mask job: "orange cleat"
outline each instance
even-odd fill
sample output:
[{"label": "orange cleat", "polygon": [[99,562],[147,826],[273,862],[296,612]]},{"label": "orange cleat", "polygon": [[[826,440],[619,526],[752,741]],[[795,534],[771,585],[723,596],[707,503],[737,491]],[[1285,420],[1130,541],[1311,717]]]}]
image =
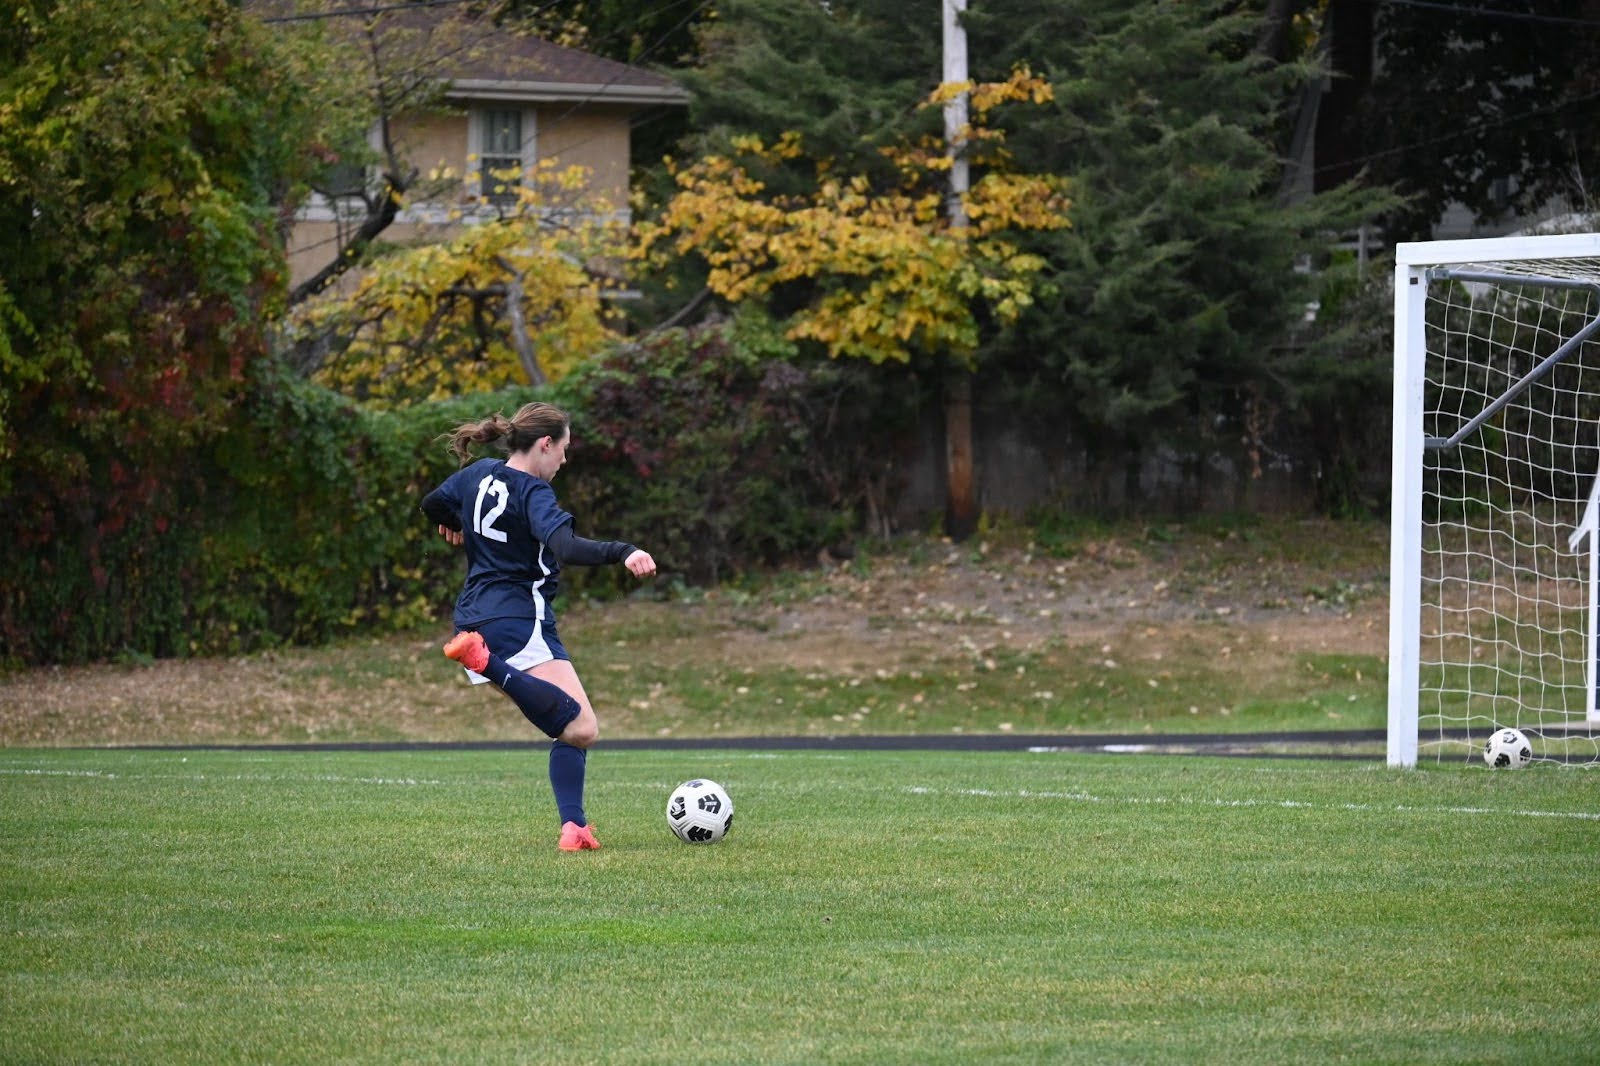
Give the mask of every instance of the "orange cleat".
[{"label": "orange cleat", "polygon": [[591,826],[579,826],[573,822],[569,821],[563,824],[558,844],[558,848],[563,851],[596,850],[600,848],[600,844],[593,834]]},{"label": "orange cleat", "polygon": [[488,665],[489,651],[485,642],[481,635],[474,631],[464,631],[455,635],[443,648],[444,655],[472,671],[481,673]]}]

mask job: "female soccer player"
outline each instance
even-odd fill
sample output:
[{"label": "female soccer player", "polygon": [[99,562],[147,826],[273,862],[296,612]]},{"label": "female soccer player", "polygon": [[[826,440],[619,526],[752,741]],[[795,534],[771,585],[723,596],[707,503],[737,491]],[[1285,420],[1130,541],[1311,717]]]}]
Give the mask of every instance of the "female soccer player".
[{"label": "female soccer player", "polygon": [[[596,715],[558,635],[552,608],[562,564],[595,565],[621,563],[640,578],[655,574],[655,562],[649,554],[626,542],[590,540],[574,535],[572,516],[560,508],[550,482],[565,462],[570,430],[569,416],[549,403],[526,404],[509,420],[497,413],[479,421],[462,424],[448,434],[451,450],[464,466],[424,498],[420,506],[448,542],[465,547],[469,569],[453,614],[458,633],[443,647],[446,656],[464,665],[473,684],[492,681],[513,700],[525,716],[554,741],[549,754],[549,775],[562,825],[557,847],[569,851],[599,848],[583,808],[587,751],[599,735]],[[473,444],[496,444],[509,452],[505,459],[483,458],[469,464]]]}]

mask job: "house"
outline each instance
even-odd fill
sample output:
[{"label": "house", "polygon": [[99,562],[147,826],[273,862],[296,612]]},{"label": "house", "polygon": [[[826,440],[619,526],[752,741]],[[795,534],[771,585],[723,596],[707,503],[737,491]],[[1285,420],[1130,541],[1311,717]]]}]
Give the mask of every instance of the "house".
[{"label": "house", "polygon": [[[561,168],[577,164],[589,172],[590,193],[625,215],[628,206],[631,128],[635,123],[688,103],[690,95],[666,76],[493,25],[447,6],[389,9],[372,18],[342,19],[332,32],[348,41],[356,61],[369,63],[391,99],[406,101],[384,116],[368,136],[377,157],[418,176],[399,211],[380,228],[383,242],[409,243],[448,235],[454,228],[496,215],[500,203],[516,197],[504,175],[548,161]],[[375,171],[368,167],[313,195],[295,215],[288,239],[291,290],[317,274],[370,232]]]}]

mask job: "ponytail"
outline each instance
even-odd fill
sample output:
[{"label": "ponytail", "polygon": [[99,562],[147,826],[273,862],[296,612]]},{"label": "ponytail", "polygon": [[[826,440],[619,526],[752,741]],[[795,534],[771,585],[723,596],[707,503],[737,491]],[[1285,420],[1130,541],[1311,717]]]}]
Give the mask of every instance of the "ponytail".
[{"label": "ponytail", "polygon": [[507,442],[497,446],[511,454],[526,450],[547,436],[560,440],[569,432],[569,419],[564,411],[548,403],[534,402],[525,405],[509,420],[497,412],[479,421],[464,423],[443,435],[449,450],[463,467],[472,460],[472,444],[497,444],[503,439]]}]

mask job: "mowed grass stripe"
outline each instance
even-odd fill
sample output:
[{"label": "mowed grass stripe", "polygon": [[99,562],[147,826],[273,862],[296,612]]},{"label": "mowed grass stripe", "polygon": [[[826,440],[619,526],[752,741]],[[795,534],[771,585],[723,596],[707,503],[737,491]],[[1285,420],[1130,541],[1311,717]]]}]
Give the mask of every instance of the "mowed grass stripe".
[{"label": "mowed grass stripe", "polygon": [[[1550,767],[1506,774],[1460,768],[1403,773],[1363,765],[1111,756],[930,753],[595,752],[589,804],[605,849],[586,855],[558,855],[543,759],[533,752],[309,753],[0,751],[0,755],[0,1060],[7,1061],[827,1062],[1250,1061],[1588,1061],[1600,1030],[1587,998],[1600,961],[1591,922],[1600,798],[1593,774]],[[667,790],[692,775],[721,780],[738,805],[730,839],[707,849],[678,844],[663,823]]]}]

